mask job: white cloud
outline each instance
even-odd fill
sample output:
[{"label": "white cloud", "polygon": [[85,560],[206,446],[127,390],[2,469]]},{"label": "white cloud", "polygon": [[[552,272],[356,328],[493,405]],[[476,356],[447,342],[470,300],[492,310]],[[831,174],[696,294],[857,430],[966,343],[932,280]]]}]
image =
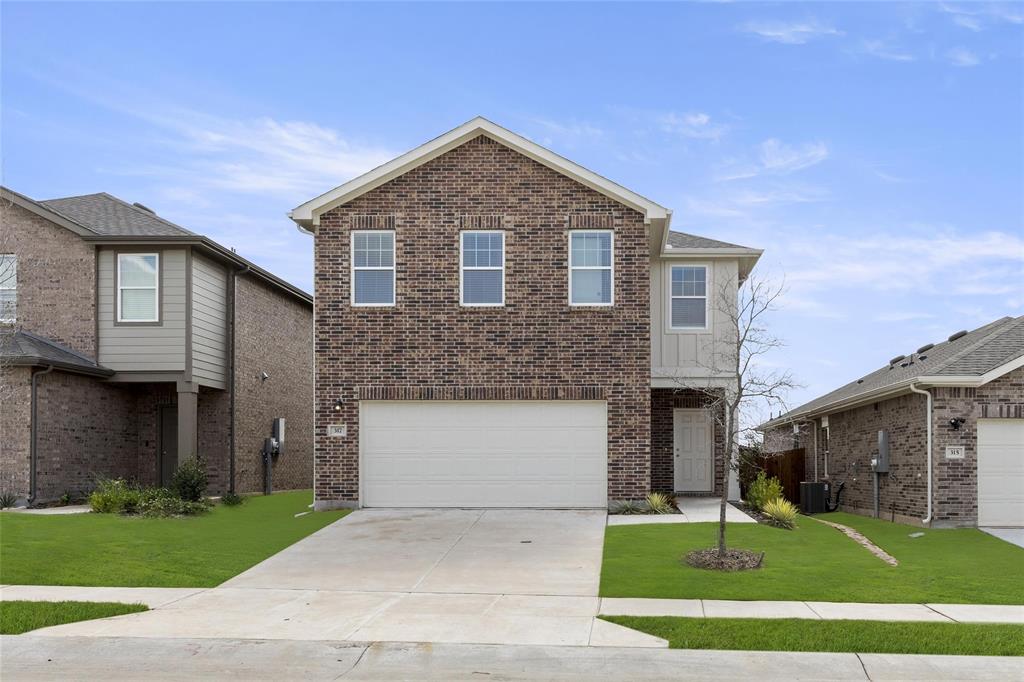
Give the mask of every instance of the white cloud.
[{"label": "white cloud", "polygon": [[717,140],[727,132],[728,126],[713,121],[709,114],[701,112],[689,112],[681,114],[670,112],[659,116],[659,123],[663,131],[691,138]]},{"label": "white cloud", "polygon": [[1024,10],[1021,10],[1019,3],[998,2],[984,3],[976,2],[968,5],[944,3],[939,3],[938,6],[941,12],[950,15],[952,22],[958,26],[977,32],[987,29],[993,24],[1004,22],[1016,25],[1024,24]]},{"label": "white cloud", "polygon": [[983,27],[980,19],[976,17],[962,14],[958,14],[953,17],[953,22],[957,25],[975,32],[981,31]]},{"label": "white cloud", "polygon": [[572,120],[565,122],[561,122],[550,119],[540,118],[535,118],[531,120],[545,131],[539,142],[544,146],[551,146],[556,142],[571,148],[581,142],[605,137],[605,131],[601,128],[588,122]]},{"label": "white cloud", "polygon": [[749,22],[740,27],[741,31],[754,34],[765,40],[785,44],[804,44],[811,40],[829,36],[840,36],[844,33],[829,25],[822,24],[815,20],[809,20],[802,22],[785,22],[777,21]]},{"label": "white cloud", "polygon": [[861,50],[864,54],[884,60],[904,62],[908,62],[915,61],[916,57],[912,54],[906,51],[890,45],[884,41],[880,40],[866,40],[862,42]]},{"label": "white cloud", "polygon": [[825,160],[829,154],[827,146],[822,142],[807,143],[799,146],[789,146],[776,139],[772,138],[760,143],[760,161],[763,168],[770,172],[784,174],[791,173],[812,166]]},{"label": "white cloud", "polygon": [[980,64],[980,59],[975,53],[964,47],[956,47],[946,51],[946,56],[954,66],[963,67],[972,67]]}]

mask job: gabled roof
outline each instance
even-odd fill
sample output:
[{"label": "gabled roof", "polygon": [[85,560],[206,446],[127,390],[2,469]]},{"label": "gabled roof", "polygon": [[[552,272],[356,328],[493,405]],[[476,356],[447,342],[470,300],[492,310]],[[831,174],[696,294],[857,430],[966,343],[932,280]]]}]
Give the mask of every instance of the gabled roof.
[{"label": "gabled roof", "polygon": [[114,371],[99,365],[91,359],[52,340],[24,330],[18,330],[11,333],[0,332],[0,355],[6,363],[12,366],[53,366],[58,369],[96,376],[104,377],[113,375]]},{"label": "gabled roof", "polygon": [[760,251],[755,249],[691,234],[675,231],[669,231],[668,236],[667,243],[669,247],[683,249],[730,249],[756,251],[760,254]]},{"label": "gabled roof", "polygon": [[861,403],[909,391],[909,384],[919,383],[923,386],[948,385],[981,385],[1019,366],[1024,366],[1024,316],[1016,317],[1005,317],[961,335],[955,334],[946,340],[926,349],[922,346],[920,352],[908,353],[907,357],[879,369],[772,420],[757,428],[765,429],[796,420],[806,419],[850,408]]},{"label": "gabled roof", "polygon": [[193,235],[195,234],[158,216],[152,211],[136,205],[129,204],[104,192],[92,194],[39,201],[42,205],[63,215],[86,227],[97,234],[107,236],[172,236]]},{"label": "gabled roof", "polygon": [[762,254],[762,250],[743,246],[695,235],[670,230],[667,232],[664,247],[661,254],[664,257],[681,256],[689,258],[693,257],[710,258],[735,258],[739,265],[739,277],[741,282],[747,278]]},{"label": "gabled roof", "polygon": [[664,207],[482,117],[478,117],[354,179],[302,204],[291,211],[288,216],[296,222],[301,230],[312,233],[318,223],[321,214],[347,202],[451,150],[480,135],[484,135],[609,197],[644,214],[648,221],[657,220],[668,222],[672,212]]}]

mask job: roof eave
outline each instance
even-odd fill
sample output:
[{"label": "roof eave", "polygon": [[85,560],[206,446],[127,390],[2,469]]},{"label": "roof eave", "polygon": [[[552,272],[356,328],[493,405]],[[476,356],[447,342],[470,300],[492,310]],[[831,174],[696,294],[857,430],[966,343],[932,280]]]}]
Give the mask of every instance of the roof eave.
[{"label": "roof eave", "polygon": [[14,356],[6,358],[6,362],[9,366],[24,367],[47,367],[51,366],[62,371],[98,377],[109,377],[114,375],[114,370],[99,366],[93,367],[35,356]]},{"label": "roof eave", "polygon": [[97,235],[94,231],[58,212],[28,197],[6,187],[0,187],[0,196],[16,205],[37,215],[84,238]]}]

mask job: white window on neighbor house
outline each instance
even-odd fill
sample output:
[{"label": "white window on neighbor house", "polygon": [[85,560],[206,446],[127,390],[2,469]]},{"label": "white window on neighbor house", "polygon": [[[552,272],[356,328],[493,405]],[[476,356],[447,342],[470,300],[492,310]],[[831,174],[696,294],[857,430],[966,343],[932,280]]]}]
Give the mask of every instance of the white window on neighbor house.
[{"label": "white window on neighbor house", "polygon": [[159,253],[120,253],[117,258],[117,322],[159,322]]},{"label": "white window on neighbor house", "polygon": [[17,257],[13,254],[0,254],[0,322],[16,322],[17,298]]},{"label": "white window on neighbor house", "polygon": [[707,266],[671,266],[670,295],[670,328],[675,329],[706,329],[708,312],[707,281]]},{"label": "white window on neighbor house", "polygon": [[393,306],[395,302],[396,274],[395,269],[395,235],[393,231],[353,231],[352,236],[352,298],[351,302],[353,306]]},{"label": "white window on neighbor house", "polygon": [[569,234],[569,304],[577,306],[608,306],[614,303],[614,239],[612,230],[571,230]]},{"label": "white window on neighbor house", "polygon": [[462,231],[460,235],[461,245],[460,268],[461,272],[460,287],[460,303],[465,306],[504,306],[504,276],[505,264],[504,233],[499,231]]}]

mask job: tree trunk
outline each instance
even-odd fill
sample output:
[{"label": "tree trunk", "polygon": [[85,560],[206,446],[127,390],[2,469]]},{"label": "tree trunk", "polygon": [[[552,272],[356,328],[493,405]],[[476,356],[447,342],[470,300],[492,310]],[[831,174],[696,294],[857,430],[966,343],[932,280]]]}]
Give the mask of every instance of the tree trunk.
[{"label": "tree trunk", "polygon": [[728,485],[732,451],[730,443],[732,435],[732,421],[733,417],[731,409],[726,408],[725,420],[725,449],[723,465],[723,474],[720,481],[722,488],[721,495],[718,540],[718,558],[724,559],[726,551],[726,515],[728,500]]}]

